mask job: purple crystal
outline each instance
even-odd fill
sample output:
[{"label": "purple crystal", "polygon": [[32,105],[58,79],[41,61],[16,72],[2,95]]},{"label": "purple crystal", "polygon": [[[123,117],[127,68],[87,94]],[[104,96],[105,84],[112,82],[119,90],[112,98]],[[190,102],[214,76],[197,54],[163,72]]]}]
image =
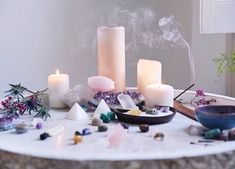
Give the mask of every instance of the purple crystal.
[{"label": "purple crystal", "polygon": [[97,92],[95,96],[94,97],[95,100],[100,101],[103,99],[104,99],[107,104],[119,105],[120,104],[117,97],[120,94],[127,94],[134,100],[139,100],[141,96],[141,94],[136,92],[133,92],[127,91],[125,92],[120,92],[116,93],[108,92]]},{"label": "purple crystal", "polygon": [[12,115],[5,115],[1,117],[0,118],[0,131],[5,131],[13,128],[14,126],[13,122],[14,118],[17,118]]},{"label": "purple crystal", "polygon": [[43,125],[42,123],[37,123],[36,126],[37,129],[41,129]]}]

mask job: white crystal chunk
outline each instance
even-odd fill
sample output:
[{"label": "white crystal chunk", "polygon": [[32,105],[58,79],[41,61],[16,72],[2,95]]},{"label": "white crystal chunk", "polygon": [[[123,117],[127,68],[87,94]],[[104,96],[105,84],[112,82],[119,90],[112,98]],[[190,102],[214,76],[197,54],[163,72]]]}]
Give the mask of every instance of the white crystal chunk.
[{"label": "white crystal chunk", "polygon": [[102,113],[112,112],[111,111],[109,107],[106,102],[102,99],[99,104],[94,113],[93,117],[98,117],[99,118]]},{"label": "white crystal chunk", "polygon": [[67,114],[66,118],[72,120],[80,121],[84,122],[88,122],[89,121],[89,117],[88,115],[78,103],[75,103],[72,108],[71,108]]},{"label": "white crystal chunk", "polygon": [[119,94],[117,97],[123,109],[128,110],[134,109],[138,108],[133,100],[129,95],[125,94]]},{"label": "white crystal chunk", "polygon": [[81,85],[76,85],[76,86],[65,95],[64,94],[63,101],[63,102],[69,106],[71,108],[75,103],[79,103],[83,104],[87,103],[95,94],[95,90],[94,92],[92,89],[87,86]]}]

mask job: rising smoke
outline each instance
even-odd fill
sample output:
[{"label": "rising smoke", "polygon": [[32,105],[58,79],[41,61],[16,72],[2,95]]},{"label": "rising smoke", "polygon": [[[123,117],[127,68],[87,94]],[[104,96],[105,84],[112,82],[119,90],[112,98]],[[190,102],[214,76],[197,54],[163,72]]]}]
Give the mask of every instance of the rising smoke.
[{"label": "rising smoke", "polygon": [[142,45],[146,47],[151,48],[167,49],[176,47],[185,48],[188,53],[188,58],[190,63],[191,79],[191,83],[194,83],[195,77],[194,59],[192,53],[189,43],[185,40],[180,31],[180,24],[175,20],[173,16],[164,17],[158,20],[155,14],[151,9],[147,8],[143,8],[135,9],[131,11],[120,7],[110,9],[107,16],[100,19],[100,23],[96,24],[92,29],[88,29],[79,36],[79,39],[84,43],[81,43],[80,50],[86,50],[92,55],[96,55],[97,46],[97,42],[96,35],[97,27],[106,25],[111,26],[124,26],[125,28],[126,34],[130,35],[126,40],[126,51],[127,57],[135,56],[135,52],[139,50],[138,46]]}]

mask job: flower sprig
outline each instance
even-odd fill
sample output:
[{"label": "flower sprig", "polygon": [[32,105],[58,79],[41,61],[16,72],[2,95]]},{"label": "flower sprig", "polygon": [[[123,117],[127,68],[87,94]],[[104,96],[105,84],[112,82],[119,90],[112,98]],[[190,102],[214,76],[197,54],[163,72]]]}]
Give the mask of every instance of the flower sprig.
[{"label": "flower sprig", "polygon": [[6,91],[7,94],[4,100],[1,102],[2,108],[0,108],[0,113],[4,115],[5,116],[12,116],[17,117],[24,114],[26,112],[28,112],[31,116],[32,112],[36,113],[35,117],[40,117],[45,120],[50,116],[47,109],[46,108],[42,103],[41,97],[47,90],[48,89],[41,90],[43,91],[38,91],[34,92],[19,84],[13,85],[15,84],[9,84],[11,88],[9,89],[11,90]]},{"label": "flower sprig", "polygon": [[191,99],[190,104],[195,107],[197,107],[203,105],[208,105],[212,103],[212,102],[216,102],[216,100],[212,98],[213,99],[206,99],[205,96],[205,92],[204,94],[203,90],[196,90],[196,92],[194,98]]}]

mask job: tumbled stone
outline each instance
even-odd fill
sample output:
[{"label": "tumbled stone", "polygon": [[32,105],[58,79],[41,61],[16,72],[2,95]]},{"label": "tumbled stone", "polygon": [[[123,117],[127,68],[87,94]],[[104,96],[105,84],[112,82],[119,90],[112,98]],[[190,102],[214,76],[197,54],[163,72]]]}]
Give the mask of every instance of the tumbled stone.
[{"label": "tumbled stone", "polygon": [[160,133],[156,133],[154,136],[154,140],[159,141],[163,141],[164,139],[164,134],[159,132]]},{"label": "tumbled stone", "polygon": [[79,131],[75,131],[75,135],[82,135]]},{"label": "tumbled stone", "polygon": [[98,126],[102,125],[102,120],[99,118],[94,117],[91,122],[92,125],[94,126]]},{"label": "tumbled stone", "polygon": [[109,116],[106,116],[108,115],[103,113],[100,115],[100,119],[104,122],[102,123],[109,123],[111,120]]},{"label": "tumbled stone", "polygon": [[28,130],[28,126],[26,124],[22,123],[18,124],[15,126],[16,133],[18,134],[22,134],[27,132]]},{"label": "tumbled stone", "polygon": [[110,111],[111,112],[107,112],[106,114],[109,118],[111,120],[115,120],[115,114],[114,113]]},{"label": "tumbled stone", "polygon": [[91,130],[88,128],[84,128],[82,131],[82,135],[84,136],[92,134]]},{"label": "tumbled stone", "polygon": [[48,138],[48,137],[52,137],[48,134],[50,133],[45,132],[41,134],[40,135],[40,140],[44,140]]},{"label": "tumbled stone", "polygon": [[82,136],[80,135],[74,135],[74,139],[72,140],[74,140],[74,144],[78,144],[78,143],[82,142]]},{"label": "tumbled stone", "polygon": [[190,125],[187,130],[188,134],[194,136],[202,136],[205,132],[205,128],[204,128],[200,126]]},{"label": "tumbled stone", "polygon": [[206,132],[205,131],[204,138],[207,139],[214,139],[218,138],[221,133],[221,130],[219,129],[213,129],[211,130],[210,130]]},{"label": "tumbled stone", "polygon": [[227,141],[228,141],[228,134],[227,133],[223,133],[223,132],[218,136],[218,140]]},{"label": "tumbled stone", "polygon": [[108,129],[109,128],[105,125],[101,125],[99,126],[98,127],[98,132],[106,132]]},{"label": "tumbled stone", "polygon": [[149,125],[147,124],[140,124],[139,127],[140,131],[143,132],[148,132],[149,130]]},{"label": "tumbled stone", "polygon": [[231,129],[228,133],[228,140],[235,140],[235,129]]},{"label": "tumbled stone", "polygon": [[43,126],[43,124],[41,123],[37,123],[36,126],[37,129],[41,129]]},{"label": "tumbled stone", "polygon": [[129,111],[128,110],[128,114],[138,116],[142,113],[139,109],[133,109]]}]

